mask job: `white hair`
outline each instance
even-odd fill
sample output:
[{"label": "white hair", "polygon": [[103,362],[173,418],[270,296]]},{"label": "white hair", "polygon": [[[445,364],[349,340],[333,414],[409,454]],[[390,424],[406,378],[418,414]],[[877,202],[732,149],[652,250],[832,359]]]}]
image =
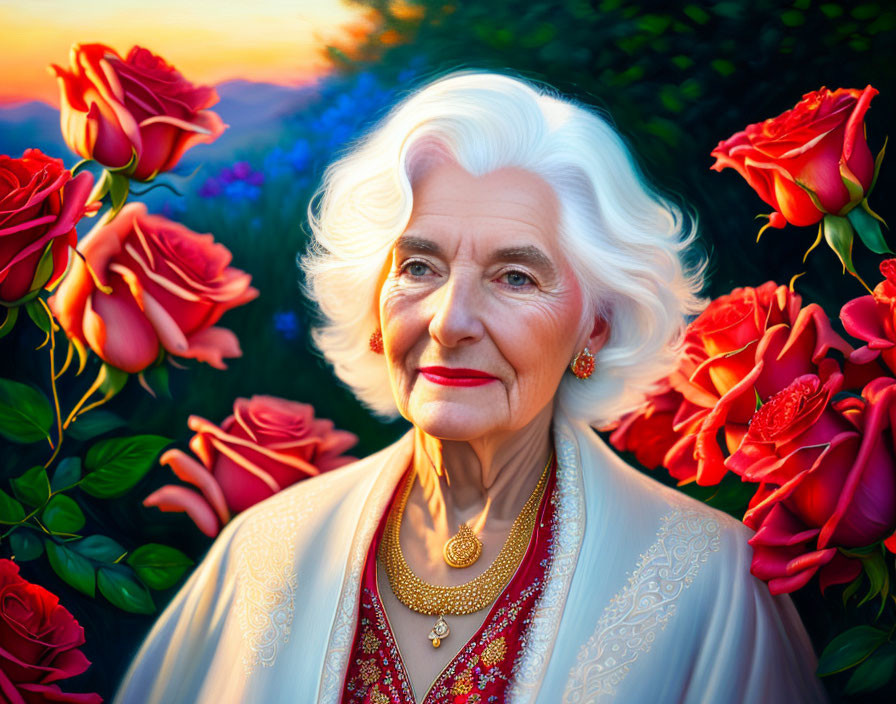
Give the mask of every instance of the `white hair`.
[{"label": "white hair", "polygon": [[314,340],[339,377],[373,411],[388,418],[397,415],[384,357],[369,350],[368,340],[378,324],[378,286],[395,243],[408,224],[412,213],[413,185],[429,165],[447,155],[475,177],[505,167],[520,167],[540,176],[553,187],[560,207],[558,239],[585,295],[585,315],[603,317],[609,324],[609,337],[595,357],[596,371],[586,382],[565,374],[556,399],[560,410],[600,427],[639,405],[658,380],[672,371],[681,348],[686,317],[699,311],[705,259],[688,254],[697,236],[696,221],[659,195],[645,181],[619,134],[594,110],[557,95],[554,90],[510,76],[475,70],[461,70],[445,75],[406,96],[326,170],[323,181],[307,210],[313,239],[302,261],[308,295],[319,304],[324,323],[314,331]]}]

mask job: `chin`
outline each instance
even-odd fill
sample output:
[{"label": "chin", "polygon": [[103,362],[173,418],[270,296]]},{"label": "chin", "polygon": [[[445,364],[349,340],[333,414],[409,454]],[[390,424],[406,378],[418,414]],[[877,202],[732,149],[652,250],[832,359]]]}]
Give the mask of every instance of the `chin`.
[{"label": "chin", "polygon": [[429,401],[421,404],[410,403],[406,416],[414,426],[432,437],[450,441],[471,441],[497,431],[503,428],[491,405],[440,401]]}]

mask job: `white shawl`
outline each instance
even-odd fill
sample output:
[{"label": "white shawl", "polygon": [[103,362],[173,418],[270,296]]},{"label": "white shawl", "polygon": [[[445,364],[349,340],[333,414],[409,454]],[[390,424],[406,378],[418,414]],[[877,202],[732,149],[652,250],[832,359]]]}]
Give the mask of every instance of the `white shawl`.
[{"label": "white shawl", "polygon": [[[547,584],[533,614],[526,649],[518,661],[507,702],[545,704],[616,701],[628,704],[752,702],[766,704],[826,701],[823,690],[813,673],[816,662],[809,640],[789,597],[770,595],[765,584],[750,575],[749,529],[734,519],[661,484],[626,464],[584,423],[555,416],[558,528]],[[412,454],[411,433],[391,446],[359,462],[298,483],[237,516],[225,529],[151,630],[122,682],[114,704],[338,704],[354,638],[362,569],[378,521]]]}]

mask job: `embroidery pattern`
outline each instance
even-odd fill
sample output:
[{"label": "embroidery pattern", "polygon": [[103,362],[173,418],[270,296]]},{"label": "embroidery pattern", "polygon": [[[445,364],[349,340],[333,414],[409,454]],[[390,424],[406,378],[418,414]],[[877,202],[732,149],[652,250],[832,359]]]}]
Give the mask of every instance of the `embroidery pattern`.
[{"label": "embroidery pattern", "polygon": [[270,667],[274,664],[279,648],[288,641],[294,612],[294,603],[298,580],[294,565],[295,543],[299,523],[312,509],[320,489],[309,491],[303,486],[300,491],[287,491],[266,502],[264,511],[258,511],[247,518],[235,536],[236,572],[237,578],[235,608],[245,647],[242,654],[242,660],[247,676],[259,666]]},{"label": "embroidery pattern", "polygon": [[585,511],[582,481],[577,464],[577,449],[568,436],[558,434],[555,438],[557,457],[556,484],[554,494],[555,508],[551,564],[542,593],[531,616],[530,626],[524,637],[523,650],[516,663],[507,699],[517,704],[533,701],[553,646],[583,537]]},{"label": "embroidery pattern", "polygon": [[627,585],[614,596],[604,611],[593,634],[580,650],[577,664],[573,666],[563,698],[564,703],[594,701],[605,695],[612,695],[641,653],[649,651],[659,631],[663,630],[675,613],[678,597],[693,581],[701,565],[720,545],[718,522],[703,511],[677,507],[662,517],[656,541],[640,558],[639,562]]}]

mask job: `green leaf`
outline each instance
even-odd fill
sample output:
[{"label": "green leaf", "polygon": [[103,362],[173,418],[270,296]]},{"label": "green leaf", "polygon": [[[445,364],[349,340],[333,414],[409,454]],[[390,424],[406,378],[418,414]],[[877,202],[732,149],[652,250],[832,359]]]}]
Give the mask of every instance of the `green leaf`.
[{"label": "green leaf", "polygon": [[55,264],[54,260],[52,243],[49,243],[44,250],[33,275],[30,290],[35,296],[28,302],[33,302],[41,290],[52,276]]},{"label": "green leaf", "polygon": [[879,689],[888,683],[893,677],[896,666],[896,644],[890,643],[881,647],[857,667],[848,681],[844,691],[848,695],[852,695]]},{"label": "green leaf", "polygon": [[871,626],[861,625],[852,628],[834,638],[824,649],[819,659],[816,674],[821,677],[841,672],[858,664],[864,660],[882,644],[887,638],[887,632]]},{"label": "green leaf", "polygon": [[21,503],[11,497],[4,491],[0,489],[0,524],[6,524],[11,525],[20,523],[25,517],[25,512]]},{"label": "green leaf", "polygon": [[98,390],[108,398],[114,397],[125,385],[129,377],[128,373],[107,363],[103,363],[104,378]]},{"label": "green leaf", "polygon": [[67,534],[74,533],[82,528],[86,521],[82,510],[74,500],[63,494],[55,494],[42,513],[41,517],[44,524],[49,530],[55,533],[63,533]]},{"label": "green leaf", "polygon": [[160,396],[170,399],[171,397],[168,380],[169,378],[167,365],[157,365],[146,370],[138,375],[141,384],[154,398]]},{"label": "green leaf", "polygon": [[27,561],[35,559],[41,556],[44,550],[42,541],[32,529],[25,527],[21,527],[13,532],[9,537],[13,555],[11,556],[18,561]]},{"label": "green leaf", "polygon": [[49,439],[49,432],[53,422],[53,410],[46,396],[39,390],[28,385],[7,379],[0,379],[0,435],[13,442],[28,443]]},{"label": "green leaf", "polygon": [[92,598],[95,597],[96,575],[93,567],[87,559],[72,550],[49,539],[45,539],[44,544],[50,564],[53,569],[60,578],[74,588]]},{"label": "green leaf", "polygon": [[127,570],[118,566],[100,567],[97,574],[97,584],[102,595],[114,605],[121,609],[132,613],[149,614],[156,610],[150,594],[146,587],[142,584]]},{"label": "green leaf", "polygon": [[103,409],[93,409],[83,415],[79,415],[70,425],[67,431],[72,437],[78,440],[85,441],[97,436],[126,425],[125,421],[113,412]]},{"label": "green leaf", "polygon": [[881,593],[884,602],[889,591],[889,574],[883,554],[879,550],[862,558],[862,562],[863,568],[869,579],[870,583],[869,590],[859,603],[860,606]]},{"label": "green leaf", "polygon": [[72,549],[79,554],[92,560],[100,562],[115,563],[127,552],[121,545],[109,537],[101,535],[90,535],[81,540],[69,543]]},{"label": "green leaf", "polygon": [[862,207],[855,207],[847,213],[847,217],[862,241],[868,249],[877,254],[893,254],[886,242],[883,236],[879,222],[874,218]]},{"label": "green leaf", "polygon": [[857,578],[850,583],[844,590],[842,597],[843,605],[845,606],[851,597],[857,592],[860,587],[862,582],[862,578],[861,574]]},{"label": "green leaf", "polygon": [[3,322],[0,326],[0,338],[4,337],[12,331],[18,316],[19,308],[17,307],[7,307]]},{"label": "green leaf", "polygon": [[852,260],[851,254],[853,239],[853,231],[848,218],[831,215],[825,215],[823,222],[823,227],[825,239],[830,247],[837,255],[846,270],[857,276]]},{"label": "green leaf", "polygon": [[55,470],[51,482],[51,489],[54,493],[69,489],[76,485],[81,479],[81,460],[77,457],[66,457],[60,461]]},{"label": "green leaf", "polygon": [[25,504],[35,507],[42,507],[50,497],[50,484],[45,469],[38,465],[30,469],[20,476],[11,480],[12,489],[16,497]]},{"label": "green leaf", "polygon": [[50,320],[45,309],[40,304],[37,299],[33,299],[24,306],[29,316],[38,328],[47,334],[50,329]]},{"label": "green leaf", "polygon": [[122,438],[114,438],[98,442],[89,449],[85,461],[86,468],[90,473],[85,476],[80,485],[83,490],[97,498],[113,498],[121,495],[134,486],[150,469],[161,450],[171,442],[168,438],[154,435],[138,435]]},{"label": "green leaf", "polygon": [[159,544],[151,543],[141,546],[132,552],[127,561],[135,570],[139,578],[149,587],[156,590],[167,589],[175,584],[193,563],[185,554],[174,548]]},{"label": "green leaf", "polygon": [[129,178],[120,173],[114,173],[110,172],[110,182],[109,191],[112,208],[114,212],[118,212],[123,207],[128,195],[130,184]]}]

